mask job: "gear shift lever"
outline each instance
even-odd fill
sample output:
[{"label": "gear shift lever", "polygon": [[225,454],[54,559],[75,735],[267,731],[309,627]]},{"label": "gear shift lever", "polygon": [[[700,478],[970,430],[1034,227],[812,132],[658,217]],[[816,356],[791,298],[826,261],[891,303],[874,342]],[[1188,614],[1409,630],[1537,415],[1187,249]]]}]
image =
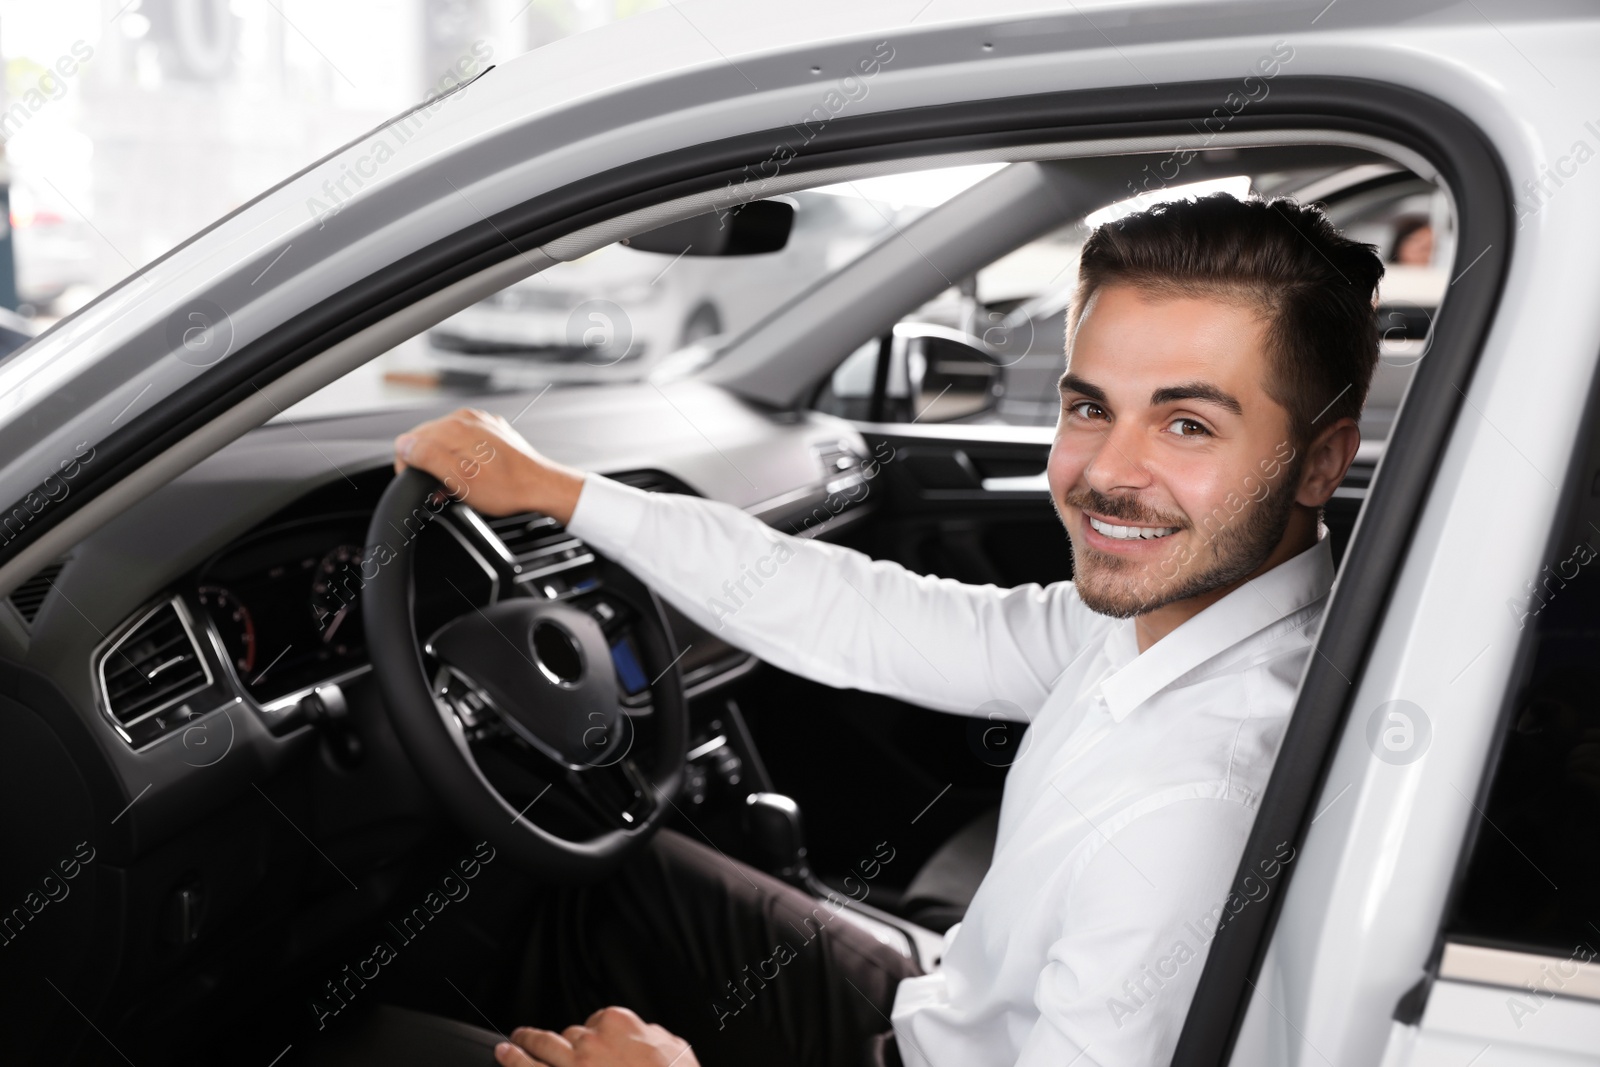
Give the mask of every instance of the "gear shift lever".
[{"label": "gear shift lever", "polygon": [[747,795],[744,815],[745,829],[758,851],[758,865],[767,872],[793,885],[808,888],[811,877],[804,840],[803,825],[798,804],[790,797],[776,793],[758,792]]},{"label": "gear shift lever", "polygon": [[[846,901],[814,875],[809,866],[799,806],[793,798],[777,793],[758,792],[746,796],[744,815],[745,830],[757,853],[759,866],[765,871],[798,888],[814,899],[835,902],[836,908],[849,916],[849,921],[862,926],[878,939],[911,959],[919,959],[919,943],[910,931],[915,928],[900,919],[854,897]],[[922,956],[924,967],[932,967],[936,961],[936,952]],[[926,935],[937,944],[935,935]]]}]

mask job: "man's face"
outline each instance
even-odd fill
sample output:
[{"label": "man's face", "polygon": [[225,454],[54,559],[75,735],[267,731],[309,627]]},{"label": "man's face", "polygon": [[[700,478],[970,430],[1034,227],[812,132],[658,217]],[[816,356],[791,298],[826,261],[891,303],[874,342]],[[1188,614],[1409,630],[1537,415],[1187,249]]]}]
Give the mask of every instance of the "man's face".
[{"label": "man's face", "polygon": [[1265,318],[1254,308],[1209,297],[1159,296],[1121,284],[1102,287],[1089,302],[1071,344],[1068,369],[1061,382],[1062,407],[1048,467],[1052,496],[1071,540],[1077,591],[1090,609],[1120,618],[1137,615],[1241,581],[1258,569],[1281,540],[1295,500],[1301,460],[1289,430],[1289,413],[1264,391],[1269,371]]}]

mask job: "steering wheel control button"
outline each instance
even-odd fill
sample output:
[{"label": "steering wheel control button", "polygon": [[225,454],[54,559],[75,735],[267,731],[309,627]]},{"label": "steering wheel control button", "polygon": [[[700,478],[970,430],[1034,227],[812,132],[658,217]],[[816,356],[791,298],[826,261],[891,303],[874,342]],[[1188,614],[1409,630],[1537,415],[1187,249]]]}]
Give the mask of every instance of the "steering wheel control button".
[{"label": "steering wheel control button", "polygon": [[633,729],[619,702],[621,692],[610,647],[598,621],[589,613],[569,603],[518,596],[462,616],[440,629],[428,643],[428,651],[469,682],[523,740],[572,769],[607,766],[622,758],[631,746]]}]

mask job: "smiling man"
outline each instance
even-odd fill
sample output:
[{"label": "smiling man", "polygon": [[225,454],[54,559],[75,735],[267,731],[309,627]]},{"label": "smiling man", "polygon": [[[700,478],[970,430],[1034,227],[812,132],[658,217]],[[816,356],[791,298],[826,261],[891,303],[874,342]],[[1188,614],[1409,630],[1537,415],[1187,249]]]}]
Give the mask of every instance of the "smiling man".
[{"label": "smiling man", "polygon": [[536,917],[522,999],[530,1019],[586,1022],[561,1031],[521,1028],[495,1054],[507,1066],[872,1063],[947,1065],[1153,1065],[1170,1059],[1219,917],[1239,904],[1229,886],[1270,772],[1335,571],[1319,510],[1342,480],[1360,442],[1357,422],[1378,354],[1374,291],[1384,269],[1372,248],[1342,238],[1315,208],[1218,196],[1161,205],[1099,227],[1083,249],[1048,482],[1071,543],[1074,581],[1006,589],[922,576],[837,546],[781,535],[733,506],[687,497],[649,494],[542,458],[500,418],[469,410],[426,424],[397,441],[397,461],[444,475],[487,439],[501,456],[474,481],[473,505],[492,514],[542,510],[630,569],[701,624],[717,626],[706,604],[743,565],[784,545],[783,564],[721,628],[729,640],[794,673],[966,715],[1007,702],[1032,724],[1007,778],[991,867],[930,975],[846,922],[829,924],[799,945],[738,1013],[727,1010],[728,989],[813,914],[819,902],[668,830],[606,886],[552,892]]}]

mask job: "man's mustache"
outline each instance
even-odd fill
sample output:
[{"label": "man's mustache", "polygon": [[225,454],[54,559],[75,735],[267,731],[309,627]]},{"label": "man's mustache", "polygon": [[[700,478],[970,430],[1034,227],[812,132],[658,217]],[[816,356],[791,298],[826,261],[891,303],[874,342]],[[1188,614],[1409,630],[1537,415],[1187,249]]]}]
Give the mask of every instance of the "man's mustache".
[{"label": "man's mustache", "polygon": [[1190,525],[1186,520],[1162,515],[1146,508],[1134,498],[1125,496],[1107,496],[1089,487],[1079,487],[1068,491],[1063,497],[1065,504],[1109,518],[1124,520],[1132,524],[1186,528]]}]

